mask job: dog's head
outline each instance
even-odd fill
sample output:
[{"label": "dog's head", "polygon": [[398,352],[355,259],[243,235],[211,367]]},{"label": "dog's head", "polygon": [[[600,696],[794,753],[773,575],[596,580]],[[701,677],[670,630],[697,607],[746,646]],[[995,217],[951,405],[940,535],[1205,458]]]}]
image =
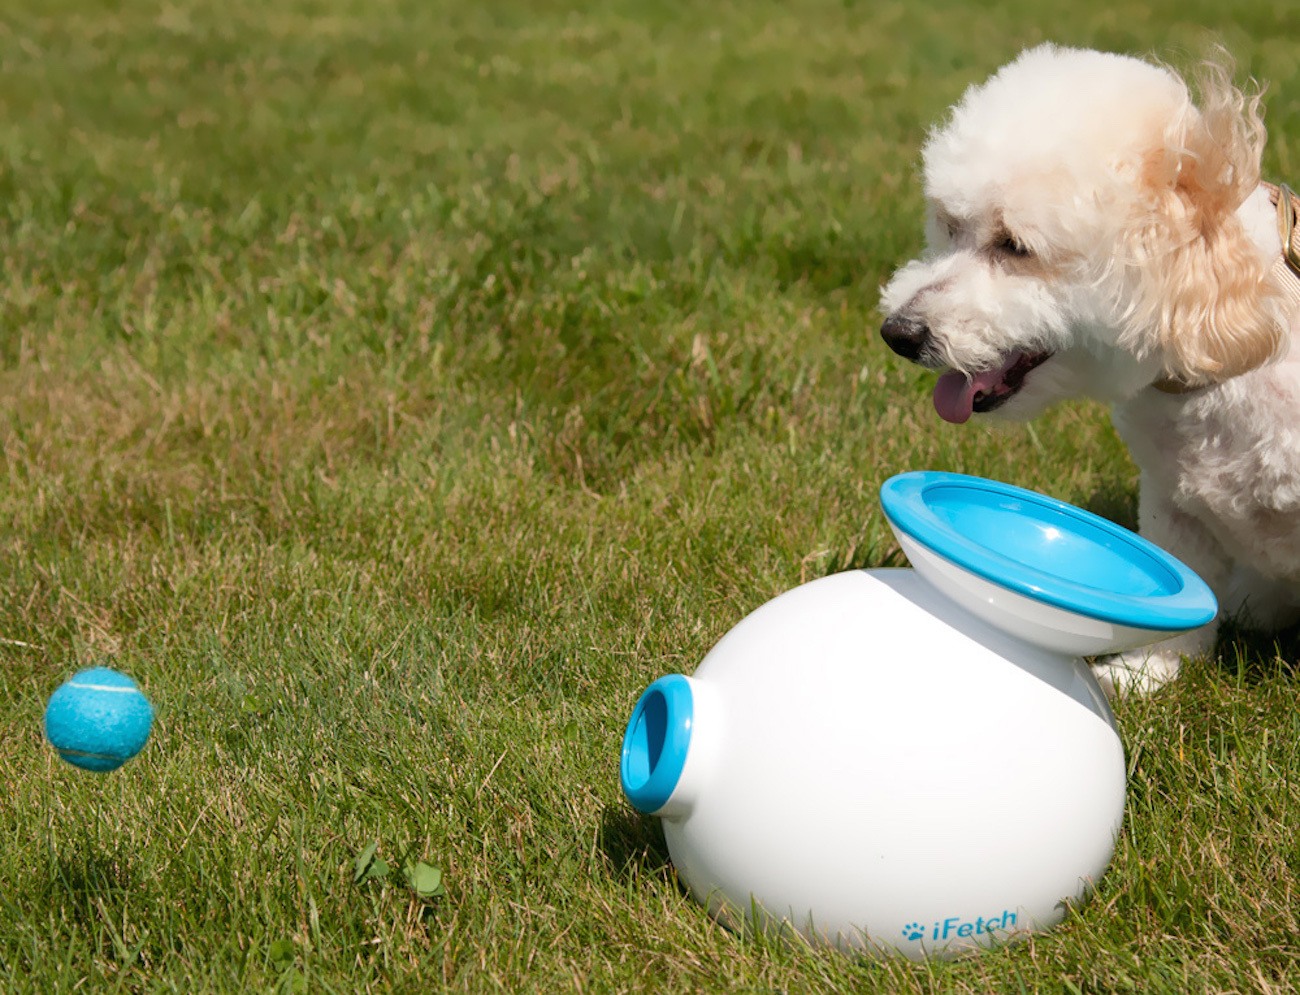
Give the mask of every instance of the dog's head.
[{"label": "dog's head", "polygon": [[1193,386],[1230,378],[1269,361],[1285,342],[1284,308],[1266,276],[1269,260],[1247,235],[1236,211],[1258,186],[1264,131],[1256,105],[1231,85],[1227,71],[1208,66],[1198,107],[1182,79],[1165,69],[1125,56],[1045,46],[1031,50],[963,97],[946,123],[932,133],[922,153],[928,214],[926,253],[899,269],[883,291],[884,339],[897,353],[943,373],[935,389],[935,409],[950,422],[997,409],[1026,418],[1064,397],[1085,395],[1118,402],[1163,377]]}]

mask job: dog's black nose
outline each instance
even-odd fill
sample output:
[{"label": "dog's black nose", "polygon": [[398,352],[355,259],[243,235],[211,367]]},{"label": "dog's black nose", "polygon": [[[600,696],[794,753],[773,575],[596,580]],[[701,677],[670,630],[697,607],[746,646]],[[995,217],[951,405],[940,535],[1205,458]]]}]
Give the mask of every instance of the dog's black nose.
[{"label": "dog's black nose", "polygon": [[923,320],[900,313],[890,314],[882,325],[881,335],[884,340],[895,353],[909,360],[917,361],[930,337],[930,329]]}]

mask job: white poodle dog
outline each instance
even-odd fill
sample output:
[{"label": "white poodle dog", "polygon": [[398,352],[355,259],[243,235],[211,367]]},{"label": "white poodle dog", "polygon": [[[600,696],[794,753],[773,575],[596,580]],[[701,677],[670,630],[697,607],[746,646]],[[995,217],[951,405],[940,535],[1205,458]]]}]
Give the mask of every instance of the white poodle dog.
[{"label": "white poodle dog", "polygon": [[[883,291],[883,338],[898,354],[940,372],[933,405],[943,419],[960,424],[979,412],[1028,419],[1063,398],[1089,396],[1111,404],[1113,422],[1140,469],[1139,531],[1186,562],[1214,588],[1224,613],[1257,628],[1280,628],[1300,618],[1300,349],[1290,347],[1300,332],[1300,233],[1292,241],[1291,192],[1261,182],[1260,165],[1265,136],[1257,97],[1248,98],[1232,85],[1228,69],[1207,64],[1195,98],[1185,81],[1166,68],[1125,56],[1045,45],[1026,52],[983,84],[972,87],[924,146],[923,166],[928,215],[926,253],[898,270]],[[1177,675],[1181,658],[1213,649],[1217,624],[1097,663],[1097,674],[1110,693],[1154,689]]]}]

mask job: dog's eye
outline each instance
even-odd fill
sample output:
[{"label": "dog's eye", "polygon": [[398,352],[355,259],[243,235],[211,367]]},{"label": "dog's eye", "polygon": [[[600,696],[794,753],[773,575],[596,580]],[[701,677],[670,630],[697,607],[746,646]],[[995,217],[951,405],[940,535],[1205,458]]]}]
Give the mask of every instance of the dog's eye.
[{"label": "dog's eye", "polygon": [[998,237],[994,247],[998,253],[1019,258],[1026,258],[1032,255],[1031,251],[1021,242],[1008,232],[1004,232]]},{"label": "dog's eye", "polygon": [[956,241],[962,230],[962,226],[958,219],[940,207],[934,212],[933,220],[936,233],[946,237],[950,241]]}]

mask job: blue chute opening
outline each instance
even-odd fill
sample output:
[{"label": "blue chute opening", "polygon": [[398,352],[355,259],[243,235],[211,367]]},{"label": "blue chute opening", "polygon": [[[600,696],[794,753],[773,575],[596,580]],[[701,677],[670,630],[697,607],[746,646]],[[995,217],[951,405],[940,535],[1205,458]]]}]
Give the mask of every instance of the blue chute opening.
[{"label": "blue chute opening", "polygon": [[652,683],[639,699],[628,722],[623,740],[620,776],[622,790],[633,806],[644,813],[651,814],[662,808],[671,796],[680,778],[689,748],[693,713],[693,701],[689,681],[681,675],[668,675]]}]

